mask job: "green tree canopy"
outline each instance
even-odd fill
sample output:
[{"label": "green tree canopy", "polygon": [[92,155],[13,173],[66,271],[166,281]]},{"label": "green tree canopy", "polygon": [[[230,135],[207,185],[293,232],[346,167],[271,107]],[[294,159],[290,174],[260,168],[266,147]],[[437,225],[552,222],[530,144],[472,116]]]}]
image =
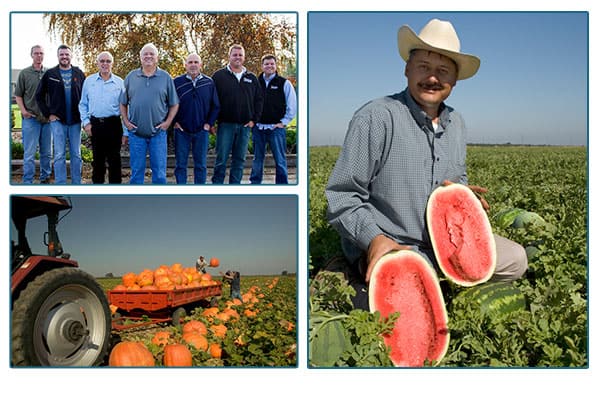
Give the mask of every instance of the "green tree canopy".
[{"label": "green tree canopy", "polygon": [[295,82],[296,66],[296,23],[294,14],[224,13],[46,13],[45,18],[48,23],[48,32],[60,38],[62,42],[70,46],[83,61],[83,68],[88,75],[96,71],[96,55],[102,51],[110,51],[114,57],[113,72],[122,77],[126,76],[128,72],[140,66],[139,52],[143,45],[150,42],[154,43],[159,51],[159,66],[174,76],[184,73],[184,60],[190,52],[198,53],[204,62],[203,72],[209,76],[228,63],[228,48],[235,43],[242,44],[246,51],[245,67],[258,75],[261,71],[260,58],[268,52],[277,55],[279,73]]}]

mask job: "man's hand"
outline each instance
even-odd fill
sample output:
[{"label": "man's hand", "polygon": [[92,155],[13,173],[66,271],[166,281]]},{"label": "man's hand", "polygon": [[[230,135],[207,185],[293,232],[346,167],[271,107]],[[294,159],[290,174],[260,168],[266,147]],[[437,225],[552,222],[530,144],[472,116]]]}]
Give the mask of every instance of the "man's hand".
[{"label": "man's hand", "polygon": [[383,256],[391,251],[402,250],[410,250],[412,246],[402,245],[397,243],[393,240],[382,234],[380,234],[374,238],[371,242],[367,251],[367,268],[365,276],[365,280],[368,284],[373,268],[378,260]]},{"label": "man's hand", "polygon": [[[485,211],[488,212],[490,208],[489,204],[488,203],[483,196],[483,194],[487,193],[488,189],[480,186],[472,185],[466,185],[476,196],[480,201]],[[445,180],[442,184],[443,186],[447,186],[451,184],[453,184],[454,183],[448,180]]]}]

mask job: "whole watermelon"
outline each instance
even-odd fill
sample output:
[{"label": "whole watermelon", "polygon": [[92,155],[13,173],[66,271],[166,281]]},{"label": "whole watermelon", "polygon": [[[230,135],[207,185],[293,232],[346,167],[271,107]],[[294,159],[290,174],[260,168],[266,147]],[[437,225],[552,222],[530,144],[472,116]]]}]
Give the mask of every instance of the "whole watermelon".
[{"label": "whole watermelon", "polygon": [[518,287],[511,282],[487,282],[487,283],[464,290],[456,298],[466,302],[478,305],[480,312],[493,318],[499,318],[520,310],[524,310],[526,306],[526,300],[525,296]]}]

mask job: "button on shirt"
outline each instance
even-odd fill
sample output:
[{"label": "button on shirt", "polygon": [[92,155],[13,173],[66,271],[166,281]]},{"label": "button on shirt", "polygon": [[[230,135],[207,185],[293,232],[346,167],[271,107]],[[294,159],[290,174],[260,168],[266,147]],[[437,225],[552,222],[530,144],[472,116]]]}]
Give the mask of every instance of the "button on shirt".
[{"label": "button on shirt", "polygon": [[378,99],[366,104],[355,113],[350,123],[343,147],[331,175],[325,192],[328,202],[327,218],[342,238],[342,246],[349,261],[355,261],[377,235],[383,234],[402,244],[430,247],[425,218],[426,205],[431,192],[445,180],[466,184],[466,130],[462,116],[451,108],[443,105],[439,116],[438,127],[434,130],[431,120],[410,96],[408,89],[398,94]]},{"label": "button on shirt", "polygon": [[[293,86],[289,80],[286,80],[284,86],[284,93],[286,101],[286,112],[281,122],[285,127],[292,121],[296,114],[297,106],[296,95],[295,90]],[[266,129],[273,130],[275,124],[266,124],[256,123],[257,127],[262,130]],[[267,87],[268,87],[269,83],[276,74],[274,74],[267,78],[264,74],[263,76]]]},{"label": "button on shirt", "polygon": [[103,118],[120,115],[119,101],[121,94],[124,90],[123,79],[113,73],[105,82],[98,72],[86,78],[84,82],[81,99],[79,106],[83,127],[90,123],[90,117]]}]

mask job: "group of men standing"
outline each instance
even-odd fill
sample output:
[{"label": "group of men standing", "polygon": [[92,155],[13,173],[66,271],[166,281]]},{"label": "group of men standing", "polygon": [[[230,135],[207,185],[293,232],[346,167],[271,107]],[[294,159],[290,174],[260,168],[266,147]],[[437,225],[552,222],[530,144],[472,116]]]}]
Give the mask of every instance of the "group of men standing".
[{"label": "group of men standing", "polygon": [[231,155],[229,184],[241,184],[249,139],[252,133],[254,153],[250,183],[262,184],[266,144],[270,146],[276,166],[276,184],[287,184],[286,139],[285,127],[296,115],[296,95],[292,83],[277,74],[275,55],[266,55],[261,59],[263,71],[258,77],[244,68],[245,52],[243,46],[234,43],[229,50],[229,63],[210,77],[202,73],[202,60],[197,54],[189,54],[185,61],[185,73],[173,79],[166,71],[158,67],[158,49],[150,42],[140,50],[141,67],[132,71],[123,79],[112,73],[113,56],[105,50],[96,57],[98,72],[86,77],[80,69],[71,65],[72,50],[66,45],[59,46],[57,53],[59,64],[50,70],[43,67],[44,49],[37,45],[31,48],[32,65],[19,73],[15,96],[23,118],[22,127],[24,151],[23,183],[32,184],[35,174],[35,154],[38,147],[40,155],[40,183],[48,183],[52,172],[51,161],[54,146],[54,181],[58,184],[67,184],[66,150],[69,145],[71,184],[81,184],[81,127],[91,137],[93,160],[92,183],[104,183],[108,164],[108,183],[121,184],[121,145],[129,145],[131,184],[143,184],[148,154],[153,183],[165,184],[167,163],[167,130],[173,125],[176,166],[174,171],[177,184],[187,184],[187,167],[190,150],[194,159],[194,184],[206,184],[209,134],[216,133],[216,158],[212,180],[213,184],[224,184],[227,162]]}]

